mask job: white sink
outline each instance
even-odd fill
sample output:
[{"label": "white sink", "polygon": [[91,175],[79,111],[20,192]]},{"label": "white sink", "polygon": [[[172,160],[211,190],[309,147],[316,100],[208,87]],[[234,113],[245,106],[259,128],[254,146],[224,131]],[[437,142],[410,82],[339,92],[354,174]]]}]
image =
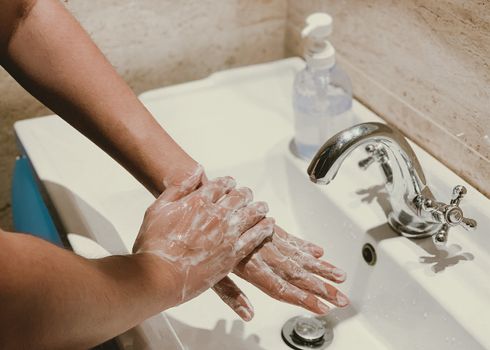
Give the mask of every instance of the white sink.
[{"label": "white sink", "polygon": [[[418,147],[414,147],[433,191],[439,200],[448,200],[453,185],[464,184],[469,192],[463,203],[465,213],[479,222],[479,229],[471,234],[455,228],[450,233],[447,249],[437,251],[430,239],[415,241],[398,236],[387,225],[383,208],[386,198],[380,172],[374,166],[364,172],[357,168],[357,161],[365,156],[361,150],[355,151],[342,167],[330,186],[318,186],[310,182],[306,174],[307,163],[294,157],[288,148],[293,134],[290,95],[292,79],[302,61],[291,59],[263,65],[238,69],[217,74],[204,80],[144,93],[141,99],[167,130],[184,148],[205,166],[209,176],[233,175],[240,184],[253,188],[257,200],[267,201],[277,222],[290,232],[323,246],[326,259],[347,271],[348,279],[340,288],[351,298],[352,306],[346,309],[335,309],[324,320],[333,327],[334,339],[329,348],[338,349],[415,349],[490,349],[490,274],[490,239],[488,232],[490,221],[490,201]],[[92,237],[112,253],[130,251],[145,209],[153,200],[150,194],[108,157],[56,117],[47,117],[16,123],[16,131],[67,230]],[[255,305],[256,317],[249,323],[241,322],[211,290],[187,303],[166,312],[179,339],[187,349],[288,349],[280,337],[281,326],[291,317],[307,313],[299,308],[272,300],[254,287],[234,277]],[[373,244],[377,254],[377,263],[370,267],[361,256],[364,243]],[[356,102],[353,108],[361,121],[378,121],[378,117]],[[149,348],[171,348],[164,337],[145,340]]]}]

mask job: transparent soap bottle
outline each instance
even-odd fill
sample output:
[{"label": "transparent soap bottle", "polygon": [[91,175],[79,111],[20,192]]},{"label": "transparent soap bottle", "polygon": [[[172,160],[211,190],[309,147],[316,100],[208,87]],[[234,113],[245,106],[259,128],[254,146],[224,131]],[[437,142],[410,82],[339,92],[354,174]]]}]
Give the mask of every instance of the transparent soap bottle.
[{"label": "transparent soap bottle", "polygon": [[335,50],[327,39],[332,31],[332,19],[327,13],[317,13],[307,17],[307,25],[301,33],[306,42],[304,55],[307,66],[296,75],[293,88],[293,105],[295,117],[295,135],[294,142],[297,154],[306,159],[311,159],[325,141],[338,132],[355,124],[356,120],[352,110],[352,87],[349,77],[335,62]]}]

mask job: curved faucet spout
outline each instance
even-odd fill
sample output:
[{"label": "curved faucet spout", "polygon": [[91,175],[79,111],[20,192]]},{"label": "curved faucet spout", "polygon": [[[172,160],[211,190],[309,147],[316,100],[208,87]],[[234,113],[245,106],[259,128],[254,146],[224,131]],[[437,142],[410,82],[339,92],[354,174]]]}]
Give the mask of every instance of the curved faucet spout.
[{"label": "curved faucet spout", "polygon": [[311,162],[307,172],[314,183],[327,184],[334,179],[341,165],[351,152],[361,146],[365,145],[367,151],[370,156],[358,163],[361,168],[366,168],[371,164],[375,162],[379,163],[386,179],[385,186],[390,196],[392,210],[388,215],[388,221],[393,228],[404,235],[410,237],[433,234],[441,228],[441,223],[424,214],[420,217],[420,206],[417,199],[422,197],[431,200],[435,199],[427,185],[425,176],[420,164],[413,150],[401,133],[384,124],[373,122],[356,125],[339,133],[326,142],[317,153]]},{"label": "curved faucet spout", "polygon": [[[397,164],[396,168],[402,171],[409,171],[413,177],[415,187],[420,191],[426,184],[425,176],[420,164],[411,147],[405,139],[402,134],[382,123],[370,122],[357,125],[338,133],[327,141],[319,150],[311,162],[307,170],[311,180],[316,183],[327,184],[334,179],[342,163],[352,151],[362,145],[380,143],[385,145],[393,154]],[[371,163],[365,165],[359,164],[364,167]],[[391,183],[393,180],[388,179]]]},{"label": "curved faucet spout", "polygon": [[379,163],[386,178],[386,187],[390,198],[391,210],[388,214],[388,222],[394,230],[407,237],[422,237],[433,236],[436,243],[441,244],[446,242],[449,227],[459,225],[468,230],[476,228],[476,220],[465,218],[459,204],[467,190],[462,186],[456,186],[453,191],[453,197],[449,204],[436,201],[426,182],[426,178],[419,162],[412,148],[402,134],[386,125],[379,123],[371,122],[356,125],[337,134],[327,141],[319,150],[308,167],[308,171],[311,181],[322,184],[327,184],[334,179],[341,165],[353,150],[364,145],[369,157],[359,162],[360,168],[366,168],[373,163]]}]

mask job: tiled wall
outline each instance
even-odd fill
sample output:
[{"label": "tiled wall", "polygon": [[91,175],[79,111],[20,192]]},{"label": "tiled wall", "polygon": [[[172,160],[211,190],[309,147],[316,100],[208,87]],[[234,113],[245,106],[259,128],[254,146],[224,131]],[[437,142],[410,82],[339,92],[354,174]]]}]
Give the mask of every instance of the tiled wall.
[{"label": "tiled wall", "polygon": [[[204,77],[215,71],[237,66],[275,60],[284,57],[284,31],[287,12],[287,0],[189,0],[183,1],[161,0],[103,0],[97,1],[71,0],[64,2],[68,8],[79,20],[120,73],[137,93],[153,88]],[[12,127],[15,120],[50,113],[19,87],[0,67],[0,227],[11,229],[10,198],[10,176],[16,153]]]},{"label": "tiled wall", "polygon": [[287,32],[287,47],[289,54],[300,54],[300,48],[298,34],[307,15],[318,10],[329,12],[334,18],[334,32],[332,42],[341,56],[341,62],[352,77],[356,97],[458,173],[490,197],[490,1],[432,0],[409,0],[403,1],[381,0],[289,0]]}]

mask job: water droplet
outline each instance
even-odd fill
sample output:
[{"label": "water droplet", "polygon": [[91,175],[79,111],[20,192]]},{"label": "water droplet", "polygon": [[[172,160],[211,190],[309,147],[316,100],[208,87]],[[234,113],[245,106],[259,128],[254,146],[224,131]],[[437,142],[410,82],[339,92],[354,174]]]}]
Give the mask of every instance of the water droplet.
[{"label": "water droplet", "polygon": [[425,320],[428,316],[428,313],[426,312],[424,312],[423,316]]}]

